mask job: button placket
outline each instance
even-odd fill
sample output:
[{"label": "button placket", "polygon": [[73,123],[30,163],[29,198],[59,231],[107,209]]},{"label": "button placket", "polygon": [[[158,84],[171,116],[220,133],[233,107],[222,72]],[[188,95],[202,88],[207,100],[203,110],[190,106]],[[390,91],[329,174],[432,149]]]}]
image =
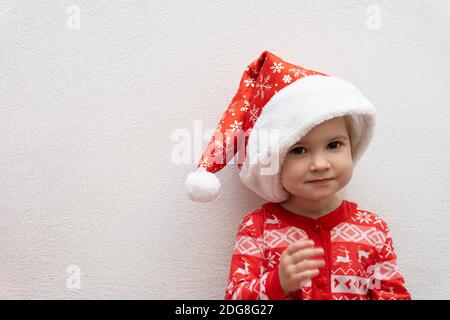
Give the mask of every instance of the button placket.
[{"label": "button placket", "polygon": [[316,281],[316,286],[319,288],[323,288],[325,283],[324,282],[322,278],[318,278]]},{"label": "button placket", "polygon": [[313,226],[313,230],[316,232],[320,232],[321,231],[321,227],[320,224],[316,224]]},{"label": "button placket", "polygon": [[[316,291],[315,295],[320,299],[330,299],[331,297],[328,291],[328,283],[326,274],[327,274],[328,267],[327,265],[329,261],[326,256],[327,252],[325,251],[323,258],[326,262],[326,265],[320,269],[320,273],[314,280],[313,278],[313,283],[314,291]],[[311,228],[315,235],[316,240],[317,239],[315,247],[320,247],[324,248],[324,243],[326,236],[324,239],[324,230],[322,226],[319,222],[315,222],[317,223],[312,224]]]}]

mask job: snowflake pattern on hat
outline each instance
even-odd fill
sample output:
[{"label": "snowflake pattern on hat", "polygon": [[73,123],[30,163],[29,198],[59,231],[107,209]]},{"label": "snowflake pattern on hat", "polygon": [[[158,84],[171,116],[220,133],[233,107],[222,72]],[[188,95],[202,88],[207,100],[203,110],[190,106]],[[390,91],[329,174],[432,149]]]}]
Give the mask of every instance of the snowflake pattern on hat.
[{"label": "snowflake pattern on hat", "polygon": [[203,167],[208,171],[214,173],[222,169],[236,154],[239,150],[238,168],[241,169],[245,155],[249,135],[253,127],[264,107],[274,94],[281,90],[288,85],[301,78],[311,75],[327,75],[322,73],[291,64],[283,60],[269,51],[264,51],[260,57],[247,66],[242,76],[238,90],[222,117],[218,126],[201,157],[198,167]]}]

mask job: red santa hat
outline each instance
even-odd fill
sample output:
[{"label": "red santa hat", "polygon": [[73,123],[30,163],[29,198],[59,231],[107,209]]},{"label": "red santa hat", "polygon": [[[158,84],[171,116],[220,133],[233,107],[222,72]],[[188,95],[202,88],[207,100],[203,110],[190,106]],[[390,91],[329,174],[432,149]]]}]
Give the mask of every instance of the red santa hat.
[{"label": "red santa hat", "polygon": [[[376,109],[357,87],[347,81],[289,63],[268,51],[264,51],[259,58],[248,65],[243,74],[239,87],[202,155],[195,172],[190,173],[185,182],[186,193],[193,201],[206,202],[214,200],[220,191],[221,185],[215,174],[229,163],[239,150],[238,165],[240,178],[244,185],[266,200],[273,202],[282,202],[290,196],[281,184],[280,170],[288,149],[297,142],[313,128],[323,122],[336,117],[349,116],[353,130],[352,143],[354,165],[367,148],[372,138],[375,124]],[[271,173],[268,167],[275,168]],[[275,135],[277,142],[272,140]],[[266,174],[261,174],[266,168]],[[277,160],[276,166],[272,165]]]}]

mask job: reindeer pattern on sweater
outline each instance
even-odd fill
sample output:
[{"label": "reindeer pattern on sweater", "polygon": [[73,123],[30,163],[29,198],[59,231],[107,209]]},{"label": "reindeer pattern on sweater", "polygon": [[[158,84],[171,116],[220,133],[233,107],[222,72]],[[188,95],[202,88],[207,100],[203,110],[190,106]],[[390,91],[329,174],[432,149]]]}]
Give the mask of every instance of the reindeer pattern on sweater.
[{"label": "reindeer pattern on sweater", "polygon": [[[232,255],[228,284],[224,299],[254,299],[267,300],[271,299],[304,300],[340,299],[348,300],[387,299],[392,300],[412,298],[405,286],[404,279],[397,266],[397,259],[387,223],[373,212],[358,208],[358,204],[344,199],[340,206],[331,212],[317,219],[301,216],[289,211],[277,203],[266,203],[260,208],[246,215],[242,220],[236,234],[236,241]],[[319,269],[320,275],[299,284],[299,289],[285,295],[281,287],[278,271],[279,258],[289,244],[304,239],[313,239],[316,247],[322,247],[325,252],[323,257],[327,265]]]}]

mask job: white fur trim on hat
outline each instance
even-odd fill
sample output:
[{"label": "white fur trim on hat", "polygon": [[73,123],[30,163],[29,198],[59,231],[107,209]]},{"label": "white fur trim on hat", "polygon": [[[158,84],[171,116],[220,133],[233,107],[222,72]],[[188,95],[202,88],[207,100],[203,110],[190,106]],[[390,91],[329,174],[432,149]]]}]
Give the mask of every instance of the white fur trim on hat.
[{"label": "white fur trim on hat", "polygon": [[185,183],[185,190],[190,199],[194,201],[201,202],[210,202],[216,198],[221,188],[220,182],[216,175],[210,172],[206,171],[206,169],[200,166],[195,172],[191,172],[187,177]]},{"label": "white fur trim on hat", "polygon": [[[297,142],[313,128],[323,122],[336,117],[351,115],[352,120],[355,131],[353,160],[355,164],[367,148],[372,138],[375,124],[376,110],[370,102],[359,89],[349,82],[335,77],[318,75],[311,75],[300,79],[282,89],[271,98],[263,109],[250,134],[247,146],[246,157],[239,175],[244,185],[265,199],[272,202],[280,202],[288,199],[289,195],[282,185],[280,173],[288,149]],[[275,158],[270,156],[271,148],[278,147],[278,163],[269,162]],[[271,133],[271,129],[278,129],[279,135],[276,146],[270,140],[275,137]]]}]

